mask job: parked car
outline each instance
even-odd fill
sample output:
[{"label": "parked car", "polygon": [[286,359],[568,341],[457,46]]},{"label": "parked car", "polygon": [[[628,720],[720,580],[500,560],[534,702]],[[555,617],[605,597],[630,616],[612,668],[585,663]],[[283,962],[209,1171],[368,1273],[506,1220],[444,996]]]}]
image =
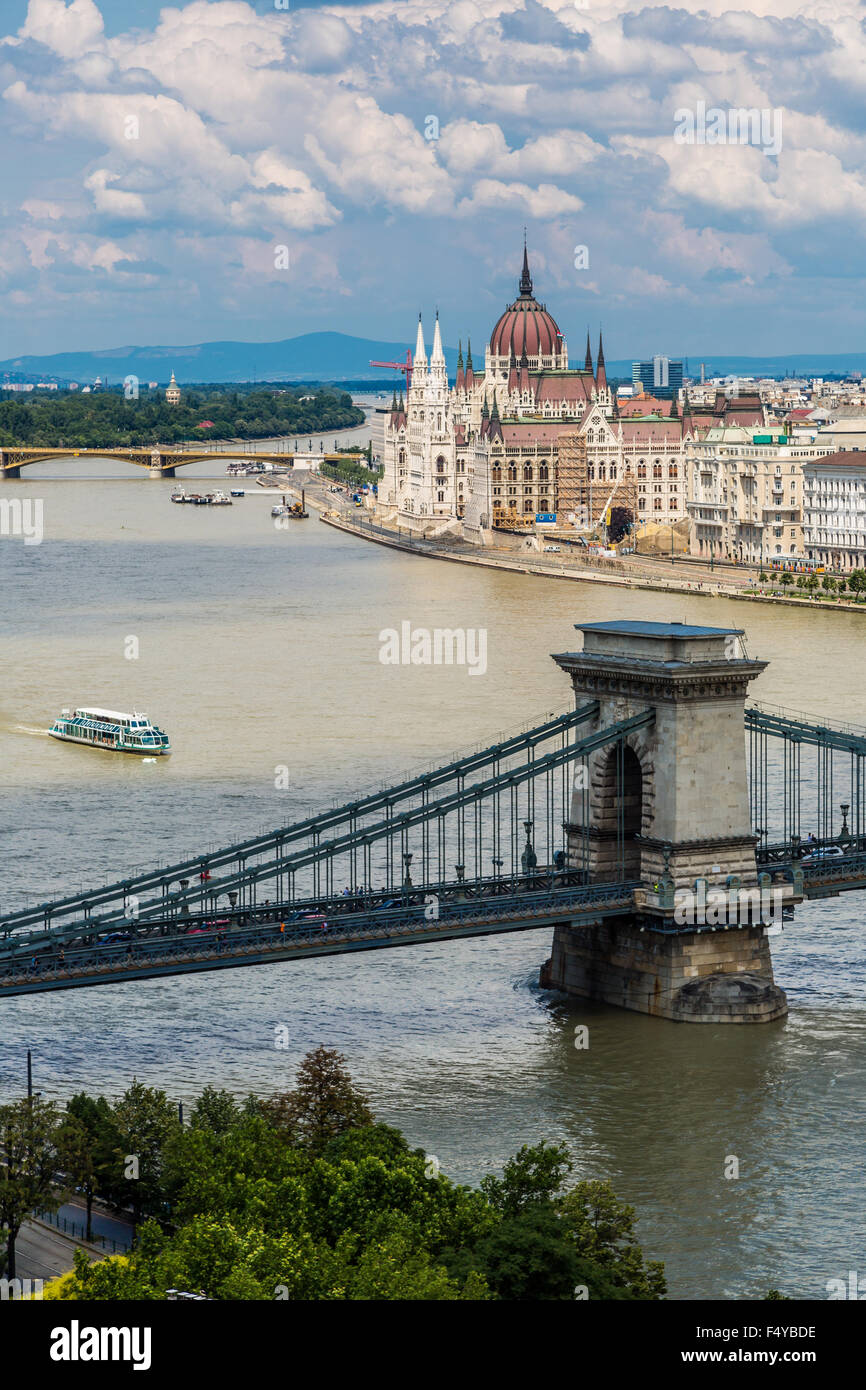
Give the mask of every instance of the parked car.
[{"label": "parked car", "polygon": [[561,548],[559,545],[546,545],[544,548],[545,552],[559,553]]},{"label": "parked car", "polygon": [[838,846],[829,845],[814,849],[803,858],[802,863],[805,867],[811,864],[819,864],[828,860],[844,857],[844,852],[842,848]]}]

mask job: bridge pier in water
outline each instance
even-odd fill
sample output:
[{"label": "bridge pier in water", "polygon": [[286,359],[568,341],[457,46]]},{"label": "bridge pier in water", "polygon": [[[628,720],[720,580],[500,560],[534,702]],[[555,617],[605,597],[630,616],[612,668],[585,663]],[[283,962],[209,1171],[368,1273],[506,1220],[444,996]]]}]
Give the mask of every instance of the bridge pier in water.
[{"label": "bridge pier in water", "polygon": [[[572,679],[578,702],[598,701],[593,732],[651,710],[653,720],[588,756],[581,784],[574,786],[566,838],[568,863],[586,865],[590,883],[617,880],[637,882],[634,911],[590,925],[556,925],[552,955],[542,969],[541,984],[584,998],[679,1021],[749,1023],[780,1019],[788,1013],[785,993],[775,984],[766,927],[769,875],[758,876],[749,803],[744,726],[745,697],[749,684],[767,665],[746,657],[740,630],[639,622],[583,624],[584,650],[553,658]],[[734,920],[720,921],[703,906],[714,890],[734,903]],[[796,902],[793,883],[776,888],[779,901]],[[754,907],[740,912],[741,892],[751,891]]]}]

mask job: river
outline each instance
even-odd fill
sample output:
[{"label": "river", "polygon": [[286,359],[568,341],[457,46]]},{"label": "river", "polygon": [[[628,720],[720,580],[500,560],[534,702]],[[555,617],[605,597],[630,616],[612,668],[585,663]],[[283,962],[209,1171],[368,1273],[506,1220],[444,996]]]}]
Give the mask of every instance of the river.
[{"label": "river", "polygon": [[[0,705],[0,774],[3,802],[1,903],[6,909],[275,825],[569,706],[569,685],[549,656],[576,643],[574,623],[622,616],[748,626],[749,653],[771,662],[753,693],[768,702],[865,723],[866,652],[861,618],[573,583],[438,562],[374,546],[310,520],[277,531],[264,493],[219,510],[170,505],[171,482],[90,459],[31,468],[2,494],[43,500],[45,535],[40,546],[1,536],[3,671]],[[473,1184],[525,1143],[562,1139],[573,1151],[576,1175],[606,1177],[639,1211],[639,1235],[650,1256],[665,1260],[672,1298],[759,1297],[774,1285],[796,1297],[826,1297],[826,1281],[866,1267],[860,1192],[864,1144],[862,1078],[866,1071],[862,898],[803,905],[773,947],[776,975],[792,1006],[787,1022],[751,1029],[680,1025],[554,999],[537,988],[538,968],[549,952],[550,931],[4,1000],[0,1090],[5,1099],[23,1089],[26,1047],[33,1048],[35,1085],[45,1096],[64,1098],[81,1088],[117,1096],[135,1075],[188,1102],[207,1082],[242,1093],[287,1089],[303,1052],[320,1043],[341,1049],[380,1117],[429,1150],[453,1178]],[[50,741],[43,731],[64,704],[143,709],[170,734],[175,754],[153,764]],[[487,628],[487,672],[478,678],[457,667],[382,666],[378,632],[408,619],[414,626]],[[589,1051],[572,1046],[577,1022],[590,1024]],[[290,1051],[275,1050],[275,1027],[289,1028]],[[727,1156],[739,1157],[740,1179],[724,1179]],[[279,765],[290,768],[289,788],[274,786]],[[216,468],[196,465],[180,476],[199,479]]]}]

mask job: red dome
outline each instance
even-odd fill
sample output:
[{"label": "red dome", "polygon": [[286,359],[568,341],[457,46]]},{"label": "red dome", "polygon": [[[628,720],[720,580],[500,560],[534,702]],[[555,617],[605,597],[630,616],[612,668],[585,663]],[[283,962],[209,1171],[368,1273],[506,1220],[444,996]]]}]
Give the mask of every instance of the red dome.
[{"label": "red dome", "polygon": [[553,316],[532,296],[532,282],[529,274],[527,253],[525,249],[519,297],[507,308],[498,321],[491,336],[490,345],[493,355],[503,357],[513,356],[519,360],[523,353],[528,357],[548,356],[561,353],[562,347],[561,335]]}]

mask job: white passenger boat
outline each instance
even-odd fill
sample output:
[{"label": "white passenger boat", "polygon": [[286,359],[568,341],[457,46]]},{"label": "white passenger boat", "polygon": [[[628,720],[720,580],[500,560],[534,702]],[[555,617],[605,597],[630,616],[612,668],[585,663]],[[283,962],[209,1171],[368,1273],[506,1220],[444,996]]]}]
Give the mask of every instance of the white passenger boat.
[{"label": "white passenger boat", "polygon": [[65,708],[48,732],[52,737],[110,751],[119,751],[148,756],[171,754],[171,746],[167,735],[149,721],[147,715],[139,712],[128,714],[92,707],[81,707],[71,712]]}]

